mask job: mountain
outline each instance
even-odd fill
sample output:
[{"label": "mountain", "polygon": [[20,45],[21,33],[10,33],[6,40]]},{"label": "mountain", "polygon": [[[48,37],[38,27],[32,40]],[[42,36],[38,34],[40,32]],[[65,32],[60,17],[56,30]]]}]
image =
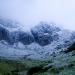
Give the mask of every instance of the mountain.
[{"label": "mountain", "polygon": [[2,40],[5,41],[10,45],[14,45],[14,43],[18,43],[19,41],[24,44],[29,44],[34,41],[33,35],[30,33],[32,32],[24,31],[23,30],[21,27],[21,24],[17,22],[7,19],[0,19],[0,36],[1,40],[0,38],[1,42]]},{"label": "mountain", "polygon": [[53,23],[49,23],[43,22],[39,23],[35,26],[30,29],[30,31],[25,31],[27,30],[22,29],[22,27],[20,27],[20,22],[18,27],[15,23],[15,21],[13,25],[11,21],[9,25],[8,22],[7,24],[8,20],[5,21],[2,22],[4,23],[0,23],[0,74],[5,75],[11,74],[14,75],[18,74],[21,75],[53,75],[75,75],[75,31],[72,31],[64,29],[58,27]]},{"label": "mountain", "polygon": [[[70,46],[73,41],[69,41],[71,40],[73,36],[72,32],[68,30],[62,29],[56,26],[52,23],[49,24],[44,22],[39,23],[38,25],[30,29],[30,31],[25,31],[21,29],[16,28],[18,27],[12,28],[12,26],[8,27],[8,25],[6,28],[6,25],[4,25],[6,22],[3,24],[2,22],[0,25],[0,32],[1,30],[0,35],[1,35],[0,39],[1,37],[0,50],[1,48],[0,52],[1,50],[0,54],[1,53],[3,54],[1,55],[0,56],[2,56],[6,57],[7,54],[7,57],[14,57],[16,55],[17,58],[21,57],[25,58],[26,56],[26,58],[37,59],[45,59],[51,56],[55,56],[59,53],[66,48]],[[16,24],[14,23],[15,25],[13,26],[16,26]],[[11,21],[10,23],[12,23]],[[21,52],[21,56],[20,54]]]},{"label": "mountain", "polygon": [[[11,21],[9,26],[7,22],[3,21],[3,23],[0,23],[0,72],[2,75],[6,74],[5,75],[11,74],[14,75],[15,73],[21,75],[49,75],[68,75],[75,74],[75,32],[73,31],[71,31],[57,27],[54,23],[49,23],[43,22],[39,23],[35,26],[30,29],[30,31],[25,31],[27,30],[22,29],[22,27],[16,25],[14,21],[14,24],[10,24],[12,23]],[[13,69],[11,68],[9,67],[13,67]],[[16,59],[16,63],[15,61]],[[7,69],[8,68],[10,69]]]}]

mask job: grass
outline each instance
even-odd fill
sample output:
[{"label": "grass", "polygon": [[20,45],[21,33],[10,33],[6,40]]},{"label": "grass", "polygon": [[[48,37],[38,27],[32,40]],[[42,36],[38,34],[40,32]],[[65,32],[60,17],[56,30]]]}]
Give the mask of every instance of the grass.
[{"label": "grass", "polygon": [[21,64],[16,61],[7,60],[5,59],[1,59],[0,62],[0,74],[3,75],[13,75],[13,73],[18,71],[24,68],[24,65]]},{"label": "grass", "polygon": [[47,70],[45,71],[39,71],[35,73],[35,72],[31,75],[49,75],[47,74],[54,75],[75,75],[75,56],[72,56],[68,54],[69,55],[62,54],[64,55],[61,54],[56,57],[52,59],[54,60],[48,60],[44,61],[36,60],[24,59],[26,60],[16,60],[18,61],[14,60],[0,59],[0,75],[18,75],[18,73],[24,71],[24,72],[27,71],[32,68],[42,66],[47,66],[48,64],[52,64],[53,66]]},{"label": "grass", "polygon": [[31,67],[42,66],[46,65],[52,62],[50,61],[44,61],[32,60],[28,60],[16,61],[4,59],[0,59],[0,75],[14,75],[12,74],[16,75],[18,72],[22,71],[26,71],[30,69]]},{"label": "grass", "polygon": [[56,57],[54,60],[52,68],[50,68],[45,72],[39,72],[35,74],[32,75],[75,75],[75,56],[67,55],[68,56],[64,55],[59,55],[59,57]]}]

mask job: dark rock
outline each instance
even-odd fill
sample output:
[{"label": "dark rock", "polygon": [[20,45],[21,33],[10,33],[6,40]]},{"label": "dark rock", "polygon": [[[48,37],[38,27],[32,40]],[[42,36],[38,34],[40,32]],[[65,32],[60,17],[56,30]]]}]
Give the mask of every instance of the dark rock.
[{"label": "dark rock", "polygon": [[34,39],[33,34],[32,36],[29,32],[17,31],[13,31],[15,32],[11,32],[9,35],[9,41],[8,42],[13,45],[15,43],[21,42],[22,43],[25,45],[28,45],[32,43],[33,41],[34,43]]},{"label": "dark rock", "polygon": [[8,38],[8,44],[13,45],[15,44],[13,43],[18,43],[19,41],[19,35],[17,34],[20,34],[16,31],[12,32],[10,32]]},{"label": "dark rock", "polygon": [[27,73],[27,75],[32,75],[39,72],[46,72],[47,70],[52,68],[54,66],[51,64],[47,64],[49,65],[42,66],[42,65],[30,68]]},{"label": "dark rock", "polygon": [[32,44],[30,43],[34,42],[34,38],[32,34],[30,32],[18,31],[13,31],[11,32],[4,27],[2,26],[0,26],[0,40],[5,40],[5,41],[9,43],[7,44],[14,45],[12,44],[20,42],[23,43],[25,45]]},{"label": "dark rock", "polygon": [[40,24],[31,29],[31,31],[34,37],[36,43],[37,42],[39,45],[44,46],[50,44],[52,43],[50,42],[57,41],[59,38],[59,34],[56,32],[59,32],[61,29],[60,28],[53,25],[54,24],[49,24],[42,22]]},{"label": "dark rock", "polygon": [[75,31],[71,33],[71,40],[74,40],[75,38]]},{"label": "dark rock", "polygon": [[51,35],[52,35],[53,30],[52,30],[50,25],[46,24],[42,24],[40,25],[39,25],[31,29],[31,31],[34,37],[35,41],[36,42],[42,46],[44,46],[50,44],[53,40]]},{"label": "dark rock", "polygon": [[7,41],[8,39],[9,31],[3,27],[1,25],[0,27],[0,41],[3,40]]},{"label": "dark rock", "polygon": [[71,46],[66,49],[68,50],[65,50],[65,53],[72,52],[70,51],[75,51],[75,41]]},{"label": "dark rock", "polygon": [[27,75],[32,75],[36,73],[41,71],[43,67],[41,66],[37,66],[39,67],[33,67],[28,70]]},{"label": "dark rock", "polygon": [[25,45],[32,44],[30,43],[34,42],[34,38],[32,34],[28,32],[21,32],[20,30],[19,35],[19,41]]}]

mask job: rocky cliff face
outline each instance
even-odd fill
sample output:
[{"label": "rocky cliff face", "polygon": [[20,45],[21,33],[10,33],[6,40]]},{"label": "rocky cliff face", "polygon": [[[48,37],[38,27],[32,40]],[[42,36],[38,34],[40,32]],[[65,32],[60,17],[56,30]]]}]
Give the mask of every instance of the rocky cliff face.
[{"label": "rocky cliff face", "polygon": [[[1,34],[3,40],[6,40],[9,44],[13,45],[14,43],[19,42],[23,43],[24,45],[28,44],[32,44],[30,43],[35,42],[42,46],[47,46],[45,45],[51,44],[51,41],[52,43],[55,39],[57,41],[59,38],[59,36],[57,32],[58,32],[61,30],[57,27],[53,27],[48,24],[42,23],[41,23],[37,26],[36,26],[30,30],[32,31],[30,32],[26,32],[21,30],[11,31],[9,30],[12,30],[12,27],[9,29],[6,28],[6,26],[2,25],[4,23],[0,24],[3,26],[1,27],[0,25]],[[3,36],[7,37],[6,36],[8,37],[7,40],[5,39],[3,39]]]},{"label": "rocky cliff face", "polygon": [[32,27],[31,31],[34,37],[36,43],[37,42],[39,45],[44,46],[50,44],[51,44],[51,42],[55,41],[53,40],[58,40],[59,39],[59,35],[56,33],[60,31],[60,28],[54,26],[54,27],[48,24],[44,23],[41,23],[39,24],[33,28]]}]

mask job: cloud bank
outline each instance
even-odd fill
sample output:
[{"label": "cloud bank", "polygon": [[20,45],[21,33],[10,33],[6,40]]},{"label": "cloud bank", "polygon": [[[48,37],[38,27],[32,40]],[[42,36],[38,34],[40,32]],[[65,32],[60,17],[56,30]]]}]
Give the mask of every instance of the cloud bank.
[{"label": "cloud bank", "polygon": [[0,0],[0,16],[2,16],[8,18],[14,19],[20,22],[25,26],[23,27],[30,28],[38,23],[38,22],[43,21],[52,22],[50,21],[57,23],[59,26],[61,23],[61,26],[67,29],[74,30],[75,30],[75,0]]}]

